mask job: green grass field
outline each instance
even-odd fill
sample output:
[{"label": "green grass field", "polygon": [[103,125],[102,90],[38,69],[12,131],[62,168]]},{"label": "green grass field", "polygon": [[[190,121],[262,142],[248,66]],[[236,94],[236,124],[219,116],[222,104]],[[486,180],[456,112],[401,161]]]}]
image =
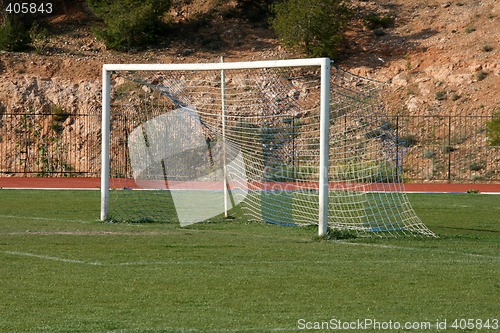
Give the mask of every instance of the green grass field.
[{"label": "green grass field", "polygon": [[[500,196],[478,195],[413,194],[410,199],[418,215],[441,238],[437,239],[356,239],[340,241],[320,241],[315,238],[317,231],[311,227],[284,227],[246,222],[242,218],[181,228],[171,224],[98,223],[99,191],[33,191],[0,189],[0,332],[256,332],[338,331],[365,332],[491,332],[498,331],[500,310]],[[348,324],[376,324],[349,330],[333,330],[339,321]],[[412,324],[420,329],[405,329],[406,322]]]}]

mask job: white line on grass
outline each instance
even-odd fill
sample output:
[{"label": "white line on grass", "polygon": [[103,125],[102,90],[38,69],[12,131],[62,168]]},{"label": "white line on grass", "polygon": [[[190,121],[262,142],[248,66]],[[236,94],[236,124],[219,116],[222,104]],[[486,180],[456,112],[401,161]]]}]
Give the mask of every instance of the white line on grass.
[{"label": "white line on grass", "polygon": [[46,260],[62,262],[66,263],[70,263],[83,264],[97,266],[101,266],[104,264],[97,262],[91,262],[73,259],[68,259],[54,256],[40,255],[26,252],[12,251],[2,251],[2,253],[13,255],[28,257],[32,257],[41,259]]},{"label": "white line on grass", "polygon": [[[67,222],[73,223],[94,224],[106,224],[106,222],[103,222],[97,219],[93,220],[90,219],[88,220],[71,219],[57,218],[40,217],[13,215],[0,215],[0,219],[19,219],[37,221],[44,221]],[[147,224],[135,223],[120,223],[121,227],[122,226],[133,228],[143,228],[147,227]],[[189,229],[190,231],[194,231],[194,229]],[[202,229],[198,231],[203,231]]]},{"label": "white line on grass", "polygon": [[467,256],[478,258],[482,258],[491,259],[496,261],[500,260],[500,256],[494,256],[478,254],[464,252],[447,250],[434,249],[424,248],[411,247],[407,247],[392,245],[381,244],[369,243],[358,243],[343,241],[335,241],[335,243],[350,245],[359,246],[373,247],[389,249],[397,249],[415,251],[428,251],[430,250],[447,254]]},{"label": "white line on grass", "polygon": [[[233,333],[242,332],[275,332],[288,331],[286,332],[295,331],[300,331],[300,329],[296,327],[292,328],[282,328],[252,327],[245,328],[223,329],[207,329],[185,328],[163,327],[159,329],[158,328],[158,332],[169,332],[204,333],[217,333],[228,332],[226,333],[235,332]],[[118,329],[120,330],[106,331],[107,333],[136,333],[140,331],[133,329],[128,330],[126,329]],[[153,330],[154,333],[157,330]],[[100,333],[104,333],[106,332],[98,332]]]},{"label": "white line on grass", "polygon": [[[238,261],[232,260],[210,261],[188,260],[154,261],[137,261],[113,263],[107,263],[96,261],[88,261],[51,256],[18,251],[1,251],[1,253],[25,257],[29,257],[58,262],[84,265],[105,267],[118,266],[175,266],[188,265],[192,266],[221,265],[246,265],[303,265],[305,262],[310,263],[314,263],[318,265],[328,265],[337,262],[345,262],[345,260],[317,260],[313,261],[309,260],[254,260],[242,260]],[[381,260],[367,259],[366,262],[371,264],[375,263],[382,264],[393,264],[397,262],[408,263],[405,259],[401,261],[392,259],[386,260]],[[441,264],[443,260],[434,260],[424,259],[420,261],[412,261],[413,264],[419,262],[428,264],[435,263]],[[447,260],[447,262],[462,263],[477,263],[477,260],[469,260],[461,259],[459,260]],[[497,260],[499,259],[495,257],[479,256]],[[358,245],[351,242],[350,245]],[[362,260],[357,262],[362,264]]]},{"label": "white line on grass", "polygon": [[[281,263],[292,264],[301,264],[305,262],[298,260],[290,261],[281,260],[277,261],[248,261],[244,262],[226,261],[221,262],[205,261],[137,261],[117,263],[112,263],[90,262],[63,258],[51,256],[39,255],[25,252],[9,251],[3,251],[3,253],[21,255],[43,259],[71,263],[75,263],[99,266],[139,266],[162,265],[189,265],[224,264],[277,264]],[[393,249],[409,251],[429,251],[429,250],[446,254],[463,256],[486,259],[496,261],[500,261],[500,256],[496,256],[477,254],[458,251],[445,250],[411,247],[406,247],[394,245],[367,243],[359,243],[343,241],[335,241],[332,243],[351,246],[357,246],[372,247],[384,249]],[[36,232],[31,233],[44,235],[46,234],[67,235],[93,235],[96,233],[88,232]],[[317,264],[328,264],[334,262],[334,260],[319,260],[314,262]],[[375,261],[371,258],[370,262],[384,263],[391,262],[397,262],[397,260],[379,260]],[[31,234],[28,232],[14,232],[12,233],[3,233],[8,235]],[[97,234],[101,235],[114,234],[120,234],[125,235],[124,233],[102,232]],[[454,262],[461,262],[466,263],[471,261],[464,259],[452,260]],[[436,261],[426,259],[421,262],[431,263]]]},{"label": "white line on grass", "polygon": [[91,223],[94,221],[84,220],[64,219],[60,218],[56,218],[38,217],[17,216],[15,216],[17,215],[0,215],[0,219],[20,219],[38,221],[48,221],[65,222],[69,222],[84,223],[89,224],[87,223]]}]

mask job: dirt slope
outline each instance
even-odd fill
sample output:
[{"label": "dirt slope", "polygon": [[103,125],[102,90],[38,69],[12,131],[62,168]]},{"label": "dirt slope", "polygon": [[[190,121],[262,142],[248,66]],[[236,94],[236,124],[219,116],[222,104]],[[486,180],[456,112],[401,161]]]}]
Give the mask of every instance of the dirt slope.
[{"label": "dirt slope", "polygon": [[494,0],[478,1],[452,1],[436,0],[427,2],[397,0],[391,1],[364,2],[363,7],[377,7],[383,11],[396,14],[395,26],[382,36],[373,38],[358,47],[360,51],[347,65],[354,71],[383,80],[389,80],[393,89],[393,112],[415,114],[454,114],[467,115],[476,114],[489,115],[499,108],[500,74],[500,3]]}]

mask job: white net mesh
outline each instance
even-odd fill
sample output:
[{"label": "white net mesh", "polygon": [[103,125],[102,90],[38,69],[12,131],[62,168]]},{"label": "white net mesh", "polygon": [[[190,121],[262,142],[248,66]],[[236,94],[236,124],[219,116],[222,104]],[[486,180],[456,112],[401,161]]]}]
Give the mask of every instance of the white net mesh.
[{"label": "white net mesh", "polygon": [[[221,214],[225,211],[223,196],[223,165],[221,141],[212,146],[208,144],[202,129],[202,124],[195,110],[191,108],[181,108],[159,115],[135,128],[128,137],[128,150],[132,176],[135,181],[136,186],[142,189],[163,190],[169,190],[179,222],[183,226],[202,221]],[[230,167],[241,174],[244,170],[241,153],[237,151],[230,150],[233,160],[228,161]],[[245,180],[243,173],[240,179]]]},{"label": "white net mesh", "polygon": [[[304,225],[318,223],[319,206],[318,193],[320,138],[320,68],[273,68],[224,71],[225,80],[221,82],[221,71],[176,71],[119,73],[114,79],[112,98],[111,163],[112,187],[125,190],[112,191],[110,205],[111,217],[118,220],[175,222],[184,225],[207,220],[224,213],[225,209],[242,209],[248,219],[283,225]],[[404,192],[401,167],[404,150],[393,130],[394,126],[385,119],[378,97],[380,85],[337,69],[331,69],[329,165],[329,214],[328,223],[331,228],[352,230],[359,233],[387,235],[433,235],[415,214]]]}]

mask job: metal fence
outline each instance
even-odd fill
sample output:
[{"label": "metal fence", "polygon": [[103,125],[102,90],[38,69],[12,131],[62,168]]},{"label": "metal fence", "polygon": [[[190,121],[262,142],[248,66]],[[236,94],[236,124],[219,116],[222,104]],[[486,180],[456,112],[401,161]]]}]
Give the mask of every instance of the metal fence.
[{"label": "metal fence", "polygon": [[22,114],[0,114],[0,176],[30,176],[45,177],[50,176],[61,177],[98,177],[100,168],[100,116],[83,114],[67,114],[62,112],[49,114],[32,113]]},{"label": "metal fence", "polygon": [[490,116],[453,116],[433,115],[431,116],[399,116],[389,117],[389,121],[393,124],[403,149],[407,149],[403,163],[404,174],[406,182],[437,181],[444,181],[452,183],[479,182],[500,182],[500,147],[489,146],[487,140],[487,124],[494,118]]},{"label": "metal fence", "polygon": [[[492,120],[493,116],[455,116],[434,115],[430,116],[391,116],[387,118],[392,131],[396,132],[400,142],[400,148],[405,150],[403,165],[405,181],[410,182],[428,181],[457,183],[474,182],[500,182],[500,147],[492,147],[487,145],[487,123]],[[99,177],[100,167],[100,115],[70,114],[63,113],[41,114],[0,114],[0,176],[33,176],[42,177],[46,176],[67,177]],[[111,130],[122,132],[124,117],[116,117]],[[126,151],[113,153],[122,156],[126,161]],[[125,145],[121,144],[119,149],[126,150]]]}]

